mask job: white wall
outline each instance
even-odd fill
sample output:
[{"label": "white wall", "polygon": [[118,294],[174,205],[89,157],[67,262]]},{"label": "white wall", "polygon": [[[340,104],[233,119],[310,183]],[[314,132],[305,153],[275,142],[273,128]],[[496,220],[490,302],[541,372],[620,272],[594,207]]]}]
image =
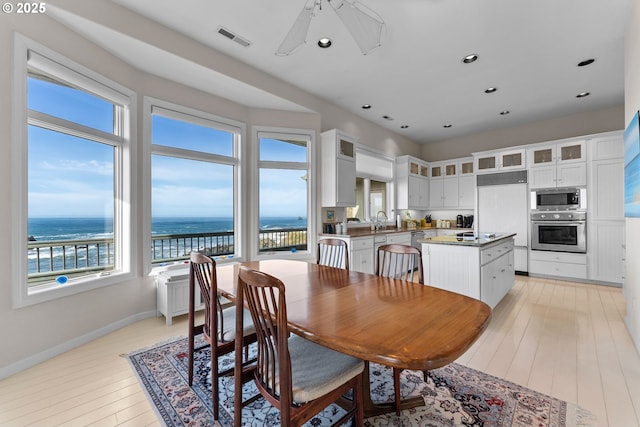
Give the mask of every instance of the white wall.
[{"label": "white wall", "polygon": [[475,152],[555,140],[620,130],[624,128],[624,109],[622,105],[614,107],[581,113],[505,128],[422,145],[422,158],[428,161],[436,161],[468,156]]},{"label": "white wall", "polygon": [[[640,218],[626,218],[626,266],[624,290],[627,305],[626,323],[636,347],[640,352],[640,265],[638,261],[640,257]],[[625,38],[625,126],[630,122],[633,115],[637,113],[640,108],[640,2],[636,1],[628,23]]]},{"label": "white wall", "polygon": [[[363,142],[394,156],[402,154],[418,154],[421,148],[413,142],[332,105],[301,90],[192,41],[150,21],[138,20],[136,15],[107,0],[93,0],[89,2],[58,0],[56,4],[72,12],[110,26],[119,26],[119,31],[130,31],[147,42],[177,54],[183,54],[191,60],[201,58],[205,65],[253,83],[301,105],[317,113],[298,113],[248,108],[243,105],[144,73],[132,67],[45,15],[0,14],[0,139],[0,149],[6,155],[0,156],[0,200],[11,201],[11,149],[13,32],[16,31],[137,92],[138,96],[138,126],[137,143],[142,144],[142,98],[150,96],[247,123],[247,138],[251,144],[251,125],[264,125],[313,129],[318,132],[337,126],[353,134]],[[142,275],[131,281],[19,309],[12,309],[11,283],[5,279],[0,285],[0,377],[4,377],[135,320],[155,314],[156,304],[155,288],[151,279]],[[11,261],[12,248],[10,239],[12,227],[11,204],[6,202],[0,205],[0,269],[7,278],[13,277]],[[143,241],[143,211],[141,207],[134,229],[138,231],[138,241]],[[140,154],[137,164],[139,186],[137,192],[142,200],[142,158]],[[135,262],[142,264],[142,254]]]}]

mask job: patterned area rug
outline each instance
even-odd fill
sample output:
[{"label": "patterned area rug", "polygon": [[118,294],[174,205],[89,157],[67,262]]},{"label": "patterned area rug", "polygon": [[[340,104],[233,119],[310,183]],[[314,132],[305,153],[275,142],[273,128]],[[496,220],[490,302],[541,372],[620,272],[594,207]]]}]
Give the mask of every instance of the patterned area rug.
[{"label": "patterned area rug", "polygon": [[[547,427],[591,426],[598,425],[592,414],[581,408],[478,371],[453,363],[445,367],[431,371],[425,384],[422,372],[404,370],[401,377],[403,397],[422,396],[426,402],[424,406],[403,411],[401,417],[391,414],[369,418],[365,422],[365,426],[401,426],[440,427],[463,426],[524,426]],[[212,416],[210,395],[209,350],[204,349],[196,353],[195,362],[194,386],[190,388],[187,382],[187,338],[180,338],[132,353],[127,356],[157,413],[166,426],[215,426]],[[261,398],[242,410],[243,426],[279,426],[279,413]],[[391,369],[371,363],[371,388],[373,401],[386,401],[393,399],[393,386]],[[219,425],[230,427],[233,423],[233,377],[222,377],[220,381],[220,416]],[[314,427],[329,425],[341,415],[341,408],[332,405],[305,425]],[[244,385],[243,394],[245,399],[257,393],[253,382]],[[220,369],[233,364],[233,354],[220,360]]]}]

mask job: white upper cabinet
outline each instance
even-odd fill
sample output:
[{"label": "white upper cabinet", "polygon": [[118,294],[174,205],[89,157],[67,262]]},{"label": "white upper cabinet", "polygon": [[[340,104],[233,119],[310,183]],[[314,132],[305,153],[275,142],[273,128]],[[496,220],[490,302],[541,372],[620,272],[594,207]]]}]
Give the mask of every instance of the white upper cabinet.
[{"label": "white upper cabinet", "polygon": [[429,167],[427,163],[419,159],[407,155],[401,156],[396,159],[396,208],[399,209],[412,209],[423,210],[428,208],[429,200]]},{"label": "white upper cabinet", "polygon": [[476,173],[487,173],[523,169],[526,167],[525,158],[525,149],[510,149],[506,150],[478,153],[474,155],[475,159],[475,165]]},{"label": "white upper cabinet", "polygon": [[473,209],[475,205],[476,181],[474,170],[474,162],[472,157],[458,160],[458,208]]},{"label": "white upper cabinet", "polygon": [[551,144],[547,144],[528,149],[527,156],[529,160],[529,182],[530,188],[547,188],[560,187],[583,186],[587,185],[587,174],[585,144],[584,140],[575,141]]},{"label": "white upper cabinet", "polygon": [[321,134],[322,192],[322,206],[327,207],[348,207],[356,205],[356,178],[355,147],[356,139],[336,129],[332,129]]},{"label": "white upper cabinet", "polygon": [[465,159],[454,159],[443,162],[430,163],[429,166],[430,173],[429,178],[429,209],[439,209],[464,208],[473,209],[474,204],[475,176],[473,172],[473,158],[467,158]]}]

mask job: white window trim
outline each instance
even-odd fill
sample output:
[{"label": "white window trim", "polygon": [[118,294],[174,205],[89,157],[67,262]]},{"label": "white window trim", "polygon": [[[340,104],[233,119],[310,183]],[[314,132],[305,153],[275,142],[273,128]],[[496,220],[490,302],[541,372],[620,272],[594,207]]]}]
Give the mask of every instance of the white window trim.
[{"label": "white window trim", "polygon": [[[53,300],[86,291],[116,284],[132,279],[137,275],[136,266],[137,241],[133,225],[136,216],[136,176],[132,168],[136,160],[136,93],[24,36],[15,32],[13,61],[14,69],[13,81],[12,160],[12,234],[12,267],[13,307],[18,308]],[[116,177],[115,183],[116,199],[114,225],[117,220],[121,227],[115,227],[114,235],[122,244],[117,265],[121,266],[120,270],[106,274],[96,274],[77,279],[70,280],[65,286],[55,287],[45,287],[29,290],[27,283],[27,243],[28,181],[27,154],[28,148],[27,115],[27,60],[29,51],[37,52],[40,56],[48,58],[67,71],[69,76],[77,74],[87,79],[84,83],[92,81],[99,96],[119,94],[118,100],[127,99],[128,111],[124,118],[123,147],[119,150],[121,171],[115,171]],[[110,88],[113,92],[102,92],[106,88]]]},{"label": "white window trim", "polygon": [[[241,122],[152,97],[144,96],[143,101],[143,170],[144,174],[143,189],[143,195],[141,199],[143,219],[142,254],[145,275],[155,275],[161,271],[175,268],[179,269],[182,265],[170,266],[152,266],[151,259],[152,207],[152,184],[151,180],[152,172],[152,164],[151,160],[153,154],[165,154],[169,156],[200,160],[204,158],[216,162],[235,166],[234,171],[234,185],[236,189],[234,195],[234,233],[235,255],[233,259],[217,261],[218,265],[233,262],[242,262],[246,260],[245,249],[246,231],[242,196],[247,190],[246,181],[243,177],[244,165],[246,161],[243,155],[245,151],[246,125]],[[210,127],[213,123],[219,129],[239,133],[239,143],[234,145],[234,151],[232,155],[236,160],[232,161],[226,156],[198,152],[189,157],[189,150],[179,149],[158,145],[152,148],[152,116],[155,108],[164,116]]]},{"label": "white window trim", "polygon": [[[316,224],[317,212],[317,194],[316,190],[318,186],[316,167],[316,134],[315,130],[262,126],[252,126],[252,147],[251,154],[252,158],[249,179],[251,183],[251,191],[248,193],[251,201],[249,232],[249,245],[251,259],[259,260],[283,258],[292,259],[310,259],[315,252],[317,228]],[[261,165],[293,169],[308,170],[307,230],[307,250],[293,253],[280,251],[265,253],[259,252],[259,232],[255,228],[255,224],[259,224],[259,174]],[[292,163],[288,162],[264,161],[259,161],[259,142],[261,133],[267,133],[271,138],[292,139],[296,137],[310,140],[307,149],[307,158],[306,167],[301,167],[299,162]]]}]

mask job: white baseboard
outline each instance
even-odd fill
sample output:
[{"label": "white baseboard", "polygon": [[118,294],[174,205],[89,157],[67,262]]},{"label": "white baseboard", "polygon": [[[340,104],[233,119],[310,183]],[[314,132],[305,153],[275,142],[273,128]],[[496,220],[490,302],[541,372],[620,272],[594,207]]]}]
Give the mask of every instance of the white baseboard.
[{"label": "white baseboard", "polygon": [[53,347],[1,368],[0,369],[0,380],[8,377],[45,361],[72,349],[108,334],[123,327],[148,318],[157,316],[157,311],[153,310],[147,312],[139,313],[105,326],[96,330]]}]

